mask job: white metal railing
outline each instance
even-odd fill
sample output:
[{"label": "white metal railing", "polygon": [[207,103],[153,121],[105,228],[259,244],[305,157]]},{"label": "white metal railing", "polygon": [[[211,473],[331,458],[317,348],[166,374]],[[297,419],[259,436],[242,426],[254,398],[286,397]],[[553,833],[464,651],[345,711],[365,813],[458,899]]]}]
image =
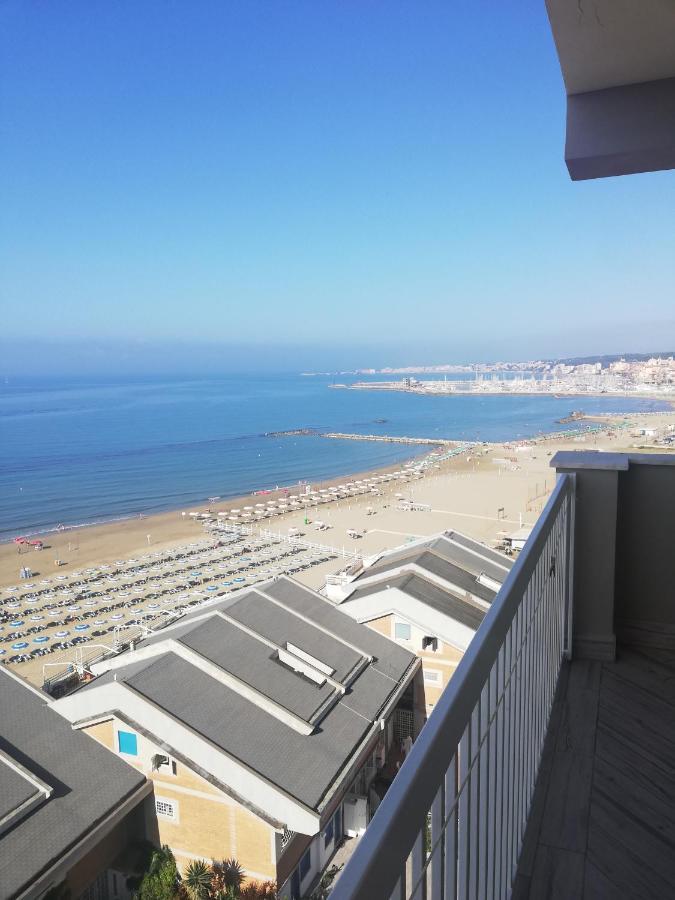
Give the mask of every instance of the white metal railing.
[{"label": "white metal railing", "polygon": [[452,678],[332,892],[330,900],[466,900],[510,897],[563,657],[570,656],[573,554],[574,476],[562,474],[531,535]]}]

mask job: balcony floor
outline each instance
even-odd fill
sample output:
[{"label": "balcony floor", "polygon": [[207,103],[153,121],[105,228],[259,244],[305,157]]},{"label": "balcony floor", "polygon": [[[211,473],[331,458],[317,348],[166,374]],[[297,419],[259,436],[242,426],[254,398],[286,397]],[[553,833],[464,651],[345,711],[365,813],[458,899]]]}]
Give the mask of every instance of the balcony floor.
[{"label": "balcony floor", "polygon": [[550,898],[581,898],[585,900],[633,898],[675,897],[675,652],[654,649],[619,647],[614,664],[577,660],[563,667],[513,894],[515,900]]}]

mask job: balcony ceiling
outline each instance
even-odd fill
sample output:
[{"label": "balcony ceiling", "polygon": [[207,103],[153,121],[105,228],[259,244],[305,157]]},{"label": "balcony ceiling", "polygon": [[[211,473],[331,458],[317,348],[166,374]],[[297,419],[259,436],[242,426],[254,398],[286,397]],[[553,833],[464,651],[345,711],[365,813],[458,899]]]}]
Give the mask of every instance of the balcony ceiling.
[{"label": "balcony ceiling", "polygon": [[675,77],[675,0],[545,0],[567,92],[572,94]]},{"label": "balcony ceiling", "polygon": [[572,180],[579,180],[675,168],[675,0],[545,0],[567,92],[567,120],[565,158]]}]

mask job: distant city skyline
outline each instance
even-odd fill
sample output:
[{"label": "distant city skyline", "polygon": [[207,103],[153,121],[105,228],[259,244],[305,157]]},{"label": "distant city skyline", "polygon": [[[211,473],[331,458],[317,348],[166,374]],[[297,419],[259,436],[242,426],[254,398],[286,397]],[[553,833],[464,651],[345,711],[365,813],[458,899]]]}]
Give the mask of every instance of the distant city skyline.
[{"label": "distant city skyline", "polygon": [[4,131],[0,149],[0,298],[3,308],[1,372],[151,372],[337,369],[647,351],[675,345],[673,219],[675,177],[672,171],[572,185],[563,162],[564,90],[543,3],[453,5],[392,3],[188,4],[145,3],[37,5],[10,0],[0,5],[0,103]]},{"label": "distant city skyline", "polygon": [[30,341],[31,352],[27,353],[23,341],[0,339],[0,377],[83,375],[101,376],[174,375],[186,377],[260,372],[286,374],[313,373],[339,374],[353,372],[431,368],[444,366],[493,365],[498,363],[515,364],[538,360],[599,359],[607,356],[654,355],[669,356],[675,351],[639,340],[636,335],[631,344],[614,346],[607,342],[598,341],[599,350],[594,352],[592,347],[575,352],[517,354],[504,347],[504,353],[469,355],[464,351],[422,348],[417,352],[409,345],[351,346],[346,349],[327,345],[230,345],[219,343],[122,341]]}]

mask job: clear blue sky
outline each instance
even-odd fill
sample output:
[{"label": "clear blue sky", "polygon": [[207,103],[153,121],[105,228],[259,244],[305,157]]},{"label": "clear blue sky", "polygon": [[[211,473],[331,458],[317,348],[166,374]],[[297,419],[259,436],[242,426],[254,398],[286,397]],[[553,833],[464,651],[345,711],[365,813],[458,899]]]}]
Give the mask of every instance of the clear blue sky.
[{"label": "clear blue sky", "polygon": [[0,368],[56,365],[99,353],[102,367],[115,364],[111,347],[124,346],[130,368],[135,354],[167,363],[207,341],[233,365],[265,343],[261,365],[284,359],[301,367],[319,358],[331,366],[508,358],[673,348],[675,344],[675,173],[661,173],[572,185],[563,163],[564,93],[542,0],[402,3],[389,0],[282,2],[73,0],[69,3],[5,0],[0,5],[0,275],[5,361]]}]

